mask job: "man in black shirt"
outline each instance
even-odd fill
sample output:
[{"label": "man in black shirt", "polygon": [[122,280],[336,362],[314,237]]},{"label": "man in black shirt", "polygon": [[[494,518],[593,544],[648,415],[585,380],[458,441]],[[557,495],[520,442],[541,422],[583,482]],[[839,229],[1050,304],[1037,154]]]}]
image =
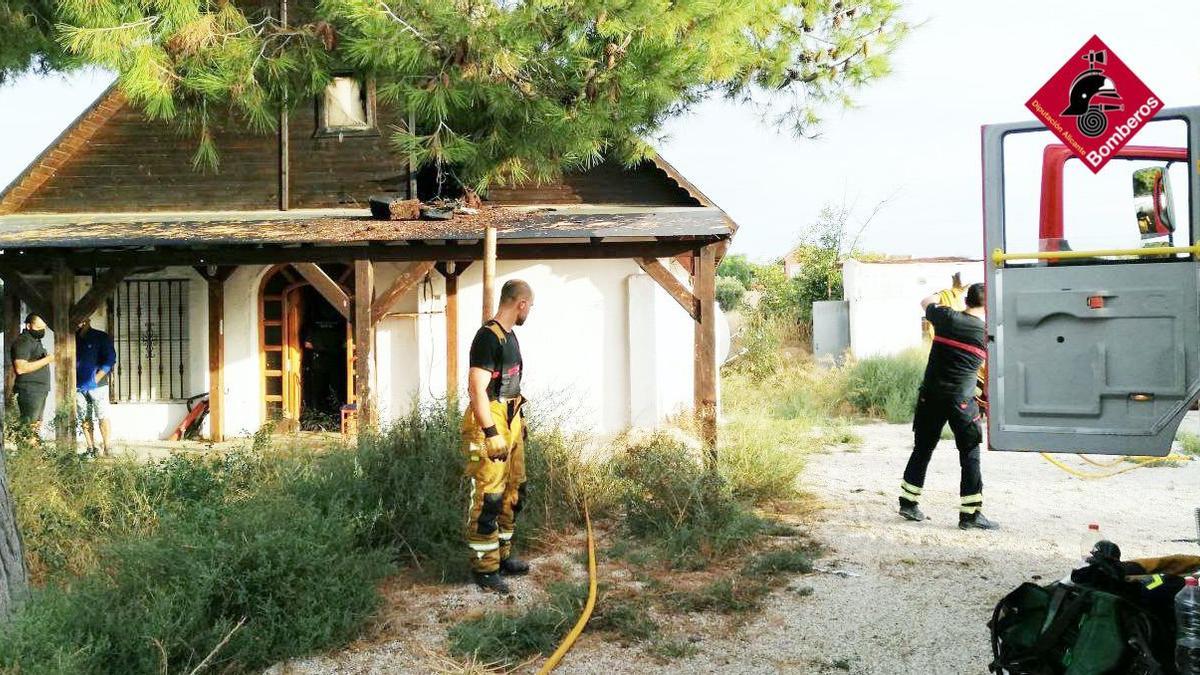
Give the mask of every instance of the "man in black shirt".
[{"label": "man in black shirt", "polygon": [[498,313],[478,330],[471,345],[468,387],[470,400],[461,428],[462,448],[467,460],[466,471],[472,483],[467,542],[472,552],[471,563],[475,582],[483,589],[507,594],[511,591],[500,575],[520,575],[528,573],[530,565],[512,555],[512,541],[516,517],[521,509],[525,486],[523,399],[520,390],[523,367],[519,344],[512,327],[523,325],[533,304],[533,295],[528,283],[511,279],[502,286]]},{"label": "man in black shirt", "polygon": [[15,373],[14,390],[16,396],[20,420],[27,424],[39,423],[42,419],[45,402],[51,386],[50,370],[48,367],[53,357],[48,355],[41,342],[46,333],[46,324],[40,316],[31,313],[25,318],[24,329],[10,347],[11,362]]},{"label": "man in black shirt", "polygon": [[977,373],[986,360],[986,350],[984,317],[986,300],[984,284],[973,284],[966,293],[966,311],[959,312],[937,304],[937,293],[926,298],[920,303],[935,333],[914,417],[914,448],[905,470],[899,499],[901,515],[909,520],[922,521],[927,519],[918,507],[929,462],[945,425],[949,422],[960,456],[961,471],[959,528],[964,529],[998,529],[999,525],[982,515],[982,480],[980,468],[981,414],[974,396]]}]

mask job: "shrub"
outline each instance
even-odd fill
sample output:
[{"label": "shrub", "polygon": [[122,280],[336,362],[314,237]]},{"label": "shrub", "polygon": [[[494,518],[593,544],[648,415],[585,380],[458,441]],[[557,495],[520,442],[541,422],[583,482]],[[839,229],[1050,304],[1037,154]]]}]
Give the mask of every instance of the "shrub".
[{"label": "shrub", "polygon": [[258,670],[286,657],[348,642],[378,605],[374,584],[388,570],[383,554],[354,547],[355,533],[343,518],[284,495],[264,495],[226,506],[207,506],[164,518],[163,526],[149,539],[124,538],[111,548],[108,562],[69,586],[53,585],[37,594],[0,637],[0,665],[25,672],[132,673],[189,672],[213,652],[208,665],[214,672]]},{"label": "shrub", "polygon": [[735,277],[717,276],[715,284],[715,294],[717,303],[723,311],[731,311],[738,308],[746,291],[746,287]]},{"label": "shrub", "polygon": [[768,315],[759,309],[748,313],[745,318],[745,322],[735,344],[739,350],[727,370],[749,374],[755,381],[761,381],[779,369],[782,362],[782,348],[787,328],[787,321]]},{"label": "shrub", "polygon": [[762,293],[759,306],[766,316],[780,319],[793,325],[800,321],[800,287],[795,279],[788,278],[781,265],[768,265],[756,266],[754,287]]},{"label": "shrub", "polygon": [[846,386],[846,400],[855,408],[865,414],[883,418],[892,423],[910,422],[915,408],[918,390],[922,381],[927,355],[924,350],[915,349],[893,356],[872,357],[855,362],[848,367]]},{"label": "shrub", "polygon": [[766,522],[750,512],[736,500],[730,482],[718,473],[705,470],[680,442],[663,433],[658,433],[645,442],[633,445],[618,455],[614,461],[614,472],[617,477],[624,514],[623,525],[630,534],[661,548],[676,567],[702,568],[712,557],[722,555],[744,546],[762,532]]},{"label": "shrub", "polygon": [[549,600],[519,614],[490,611],[479,617],[466,620],[450,628],[448,635],[451,654],[473,657],[483,662],[513,665],[533,655],[551,653],[578,618],[587,596],[587,587],[559,582],[549,586]]}]

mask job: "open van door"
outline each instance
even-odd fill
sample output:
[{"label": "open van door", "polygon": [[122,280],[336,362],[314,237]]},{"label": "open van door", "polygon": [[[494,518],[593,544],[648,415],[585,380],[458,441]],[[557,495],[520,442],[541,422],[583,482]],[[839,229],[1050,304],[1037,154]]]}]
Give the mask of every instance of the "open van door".
[{"label": "open van door", "polygon": [[983,178],[989,354],[989,447],[996,450],[1167,456],[1180,421],[1200,391],[1200,302],[1196,240],[1200,218],[1200,188],[1196,168],[1196,150],[1200,145],[1200,107],[1164,110],[1141,130],[1136,141],[1154,144],[1124,147],[1099,173],[1093,174],[1038,122],[984,126],[983,131]]}]

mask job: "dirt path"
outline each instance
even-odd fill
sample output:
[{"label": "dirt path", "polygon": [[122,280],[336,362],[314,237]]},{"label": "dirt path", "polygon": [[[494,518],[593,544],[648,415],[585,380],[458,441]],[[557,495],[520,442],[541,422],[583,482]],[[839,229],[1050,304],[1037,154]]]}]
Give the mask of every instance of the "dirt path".
[{"label": "dirt path", "polygon": [[[819,564],[823,572],[797,577],[771,596],[762,611],[745,619],[714,616],[660,617],[698,649],[694,655],[665,663],[649,658],[638,646],[624,648],[587,633],[556,672],[565,674],[668,673],[820,673],[985,675],[990,654],[986,622],[997,599],[1024,580],[1050,580],[1066,574],[1078,557],[1082,535],[1088,522],[1100,522],[1104,535],[1120,544],[1127,557],[1195,551],[1195,545],[1169,542],[1196,536],[1192,510],[1200,504],[1195,486],[1200,482],[1200,461],[1177,468],[1144,468],[1105,480],[1085,481],[1069,476],[1035,455],[984,453],[985,512],[1004,526],[1000,533],[964,532],[957,529],[958,458],[951,441],[943,441],[930,468],[922,507],[933,520],[922,524],[906,522],[895,514],[899,477],[912,441],[906,425],[871,424],[855,428],[863,443],[856,449],[813,455],[801,479],[804,489],[827,505],[810,529],[831,551]],[[444,650],[447,614],[455,615],[478,601],[474,589],[393,589],[388,604],[410,607],[386,633],[403,637],[327,657],[299,660],[273,673],[382,673],[431,671],[430,651]],[[566,558],[554,563],[575,577],[578,565]],[[1185,428],[1196,429],[1200,421],[1190,419]]]}]

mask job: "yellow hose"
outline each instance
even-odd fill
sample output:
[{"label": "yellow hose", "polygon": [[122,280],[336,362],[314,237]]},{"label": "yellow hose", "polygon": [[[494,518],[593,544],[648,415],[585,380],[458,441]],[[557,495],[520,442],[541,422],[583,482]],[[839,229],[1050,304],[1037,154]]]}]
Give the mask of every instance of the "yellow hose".
[{"label": "yellow hose", "polygon": [[586,500],[583,504],[587,536],[589,585],[589,594],[585,605],[578,621],[538,672],[538,675],[544,675],[551,672],[571,648],[581,634],[592,614],[597,596],[597,576],[594,537]]},{"label": "yellow hose", "polygon": [[[1076,469],[1064,463],[1047,453],[1038,453],[1047,461],[1071,475],[1086,480],[1094,480],[1107,478],[1138,469],[1150,464],[1171,461],[1190,461],[1190,457],[1176,453],[1163,457],[1141,457],[1130,460],[1135,464],[1113,471],[1098,473],[1087,473]],[[1107,465],[1087,460],[1097,466],[1115,466],[1122,459]]]}]

